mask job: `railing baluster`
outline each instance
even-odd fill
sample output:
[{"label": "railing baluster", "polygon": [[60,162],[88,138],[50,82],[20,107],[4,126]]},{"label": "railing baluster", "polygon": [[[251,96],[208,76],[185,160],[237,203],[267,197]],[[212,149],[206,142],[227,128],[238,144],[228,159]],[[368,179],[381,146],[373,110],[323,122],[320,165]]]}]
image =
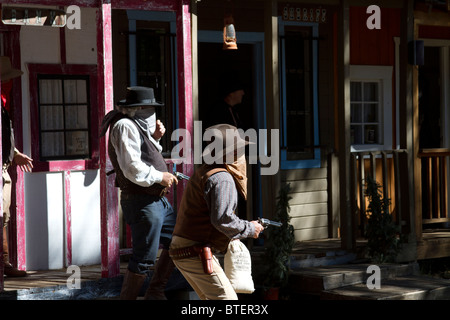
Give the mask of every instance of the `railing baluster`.
[{"label": "railing baluster", "polygon": [[424,211],[422,215],[423,221],[424,224],[445,222],[450,222],[450,219],[448,211],[448,184],[449,186],[447,167],[447,162],[450,156],[450,149],[426,149],[419,152],[418,157],[422,158],[423,169],[422,192],[422,199],[424,203],[423,208]]},{"label": "railing baluster", "polygon": [[364,230],[366,217],[366,213],[365,206],[366,208],[364,187],[366,182],[365,179],[364,161],[364,157],[363,153],[358,153],[358,156],[360,164],[360,181],[359,185],[360,195],[360,231],[363,236],[364,234]]},{"label": "railing baluster", "polygon": [[397,213],[397,222],[400,227],[402,222],[401,216],[402,212],[402,201],[401,192],[400,170],[399,157],[399,153],[398,151],[394,151],[393,155],[394,161],[394,176],[395,182],[394,180],[395,188],[395,197],[396,205],[395,205]]},{"label": "railing baluster", "polygon": [[447,169],[447,160],[446,158],[442,156],[443,157],[439,157],[440,167],[440,172],[439,172],[441,184],[440,182],[440,196],[441,214],[440,214],[442,218],[448,218],[448,209],[447,205],[448,201],[447,197],[448,193]]},{"label": "railing baluster", "polygon": [[428,205],[429,219],[433,219],[432,200],[432,158],[430,157],[428,158],[426,158],[427,166],[426,176],[427,180],[427,184],[428,190],[427,188],[428,195],[427,193],[428,199]]}]

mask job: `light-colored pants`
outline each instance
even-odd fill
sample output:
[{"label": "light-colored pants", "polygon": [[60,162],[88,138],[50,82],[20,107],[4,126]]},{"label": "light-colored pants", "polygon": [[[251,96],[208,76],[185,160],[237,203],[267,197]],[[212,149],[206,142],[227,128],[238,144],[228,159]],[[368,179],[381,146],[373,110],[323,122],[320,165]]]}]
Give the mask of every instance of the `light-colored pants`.
[{"label": "light-colored pants", "polygon": [[[213,255],[213,273],[209,275],[204,273],[202,263],[199,257],[196,257],[174,260],[173,261],[175,265],[195,291],[201,300],[237,300],[238,297],[225,273],[216,257]],[[188,247],[199,243],[183,238],[174,235],[172,239],[171,248],[173,249]]]}]

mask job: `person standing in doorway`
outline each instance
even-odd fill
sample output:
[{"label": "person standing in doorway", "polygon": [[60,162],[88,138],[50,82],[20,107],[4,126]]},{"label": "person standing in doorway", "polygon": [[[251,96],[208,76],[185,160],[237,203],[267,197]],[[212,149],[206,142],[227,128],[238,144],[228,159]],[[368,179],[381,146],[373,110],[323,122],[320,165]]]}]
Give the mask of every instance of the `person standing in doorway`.
[{"label": "person standing in doorway", "polygon": [[237,109],[242,103],[245,92],[243,84],[235,79],[225,79],[220,89],[221,95],[217,104],[207,110],[205,122],[203,125],[204,129],[220,123],[228,124],[245,131],[247,129],[244,124],[239,114]]},{"label": "person standing in doorway", "polygon": [[[130,226],[132,235],[133,251],[124,278],[120,298],[135,301],[146,278],[150,273],[150,267],[155,266],[154,272],[148,288],[143,299],[160,300],[166,299],[164,290],[174,266],[168,252],[177,215],[165,197],[166,190],[178,182],[177,178],[167,171],[167,166],[161,154],[162,148],[159,141],[165,132],[165,126],[156,118],[155,107],[162,104],[155,101],[153,88],[141,87],[127,87],[126,99],[119,102],[116,109],[107,114],[104,119],[100,136],[104,135],[109,127],[109,138],[108,153],[116,175],[116,183],[121,189],[121,207],[126,221]],[[157,261],[157,255],[160,245],[163,249]]]}]

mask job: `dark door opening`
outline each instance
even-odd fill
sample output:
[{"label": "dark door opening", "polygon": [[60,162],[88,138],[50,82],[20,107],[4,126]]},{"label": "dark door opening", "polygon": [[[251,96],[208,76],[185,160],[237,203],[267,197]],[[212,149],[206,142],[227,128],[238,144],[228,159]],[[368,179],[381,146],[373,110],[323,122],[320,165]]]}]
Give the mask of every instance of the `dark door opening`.
[{"label": "dark door opening", "polygon": [[442,148],[443,138],[441,124],[441,82],[440,77],[441,73],[440,68],[440,47],[425,47],[424,58],[425,56],[425,64],[419,68],[419,112],[420,134],[420,140],[419,145],[420,149],[438,148]]},{"label": "dark door opening", "polygon": [[[235,107],[243,124],[244,131],[251,128],[259,130],[258,117],[258,108],[255,96],[256,89],[255,86],[255,45],[242,43],[238,43],[238,50],[222,50],[222,43],[198,42],[198,65],[199,109],[199,120],[204,121],[210,109],[217,105],[222,98],[221,91],[221,87],[225,79],[230,79],[241,82],[244,86],[244,90],[245,94],[241,104]],[[245,210],[240,210],[239,216],[243,219],[253,220],[259,217],[260,208],[259,185],[260,181],[259,176],[259,171],[257,165],[247,166],[248,186],[248,196],[247,205]],[[203,125],[203,131],[207,128]]]}]

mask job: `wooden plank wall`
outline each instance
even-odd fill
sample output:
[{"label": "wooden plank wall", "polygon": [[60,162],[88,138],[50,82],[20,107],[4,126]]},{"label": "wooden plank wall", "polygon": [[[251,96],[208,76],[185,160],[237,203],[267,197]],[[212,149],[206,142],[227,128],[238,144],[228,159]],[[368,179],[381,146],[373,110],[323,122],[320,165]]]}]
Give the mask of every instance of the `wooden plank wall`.
[{"label": "wooden plank wall", "polygon": [[291,210],[290,214],[292,218],[291,223],[294,227],[296,240],[299,241],[328,238],[328,197],[327,168],[317,168],[319,169],[297,170],[285,170],[281,171],[281,178],[282,184],[289,183],[291,187],[291,191],[290,195],[292,199],[290,202]]}]

